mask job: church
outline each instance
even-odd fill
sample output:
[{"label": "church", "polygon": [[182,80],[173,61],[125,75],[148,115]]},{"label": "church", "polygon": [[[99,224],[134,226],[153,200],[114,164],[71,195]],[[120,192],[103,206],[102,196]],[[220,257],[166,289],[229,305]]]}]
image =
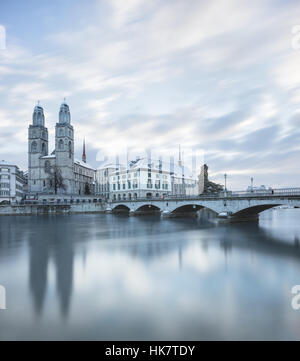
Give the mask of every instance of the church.
[{"label": "church", "polygon": [[95,169],[86,163],[85,141],[83,145],[83,152],[81,161],[74,158],[74,129],[71,123],[71,116],[68,104],[64,101],[60,106],[58,122],[55,127],[55,148],[51,154],[49,154],[48,135],[48,130],[45,124],[44,109],[38,104],[34,109],[32,122],[29,126],[28,133],[28,192],[32,194],[53,194],[76,195],[93,195],[94,189]]}]

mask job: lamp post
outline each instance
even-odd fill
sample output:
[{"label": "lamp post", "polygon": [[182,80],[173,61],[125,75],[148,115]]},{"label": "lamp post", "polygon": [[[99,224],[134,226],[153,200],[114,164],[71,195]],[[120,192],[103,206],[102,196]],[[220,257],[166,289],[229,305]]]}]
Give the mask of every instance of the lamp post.
[{"label": "lamp post", "polygon": [[226,198],[227,195],[227,175],[225,172],[224,177],[225,181],[225,185],[224,194]]}]

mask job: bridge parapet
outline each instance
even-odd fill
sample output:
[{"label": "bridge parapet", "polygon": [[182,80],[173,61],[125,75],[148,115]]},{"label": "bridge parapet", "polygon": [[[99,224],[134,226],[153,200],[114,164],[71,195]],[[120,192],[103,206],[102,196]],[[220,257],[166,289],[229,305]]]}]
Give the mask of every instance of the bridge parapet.
[{"label": "bridge parapet", "polygon": [[121,209],[126,210],[132,214],[149,209],[153,210],[160,211],[163,216],[167,216],[171,214],[175,214],[196,212],[202,208],[206,208],[223,217],[233,218],[253,218],[263,211],[281,205],[285,205],[291,207],[300,207],[300,187],[298,192],[284,192],[273,194],[257,194],[249,196],[245,193],[238,195],[233,194],[227,197],[221,196],[215,196],[181,197],[165,197],[164,199],[158,198],[138,198],[134,200],[124,200],[114,201],[110,203],[111,209]]}]

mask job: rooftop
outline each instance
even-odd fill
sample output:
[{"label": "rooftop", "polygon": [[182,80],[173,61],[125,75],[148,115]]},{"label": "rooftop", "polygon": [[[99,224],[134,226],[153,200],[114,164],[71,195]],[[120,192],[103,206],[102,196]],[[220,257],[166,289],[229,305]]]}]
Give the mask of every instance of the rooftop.
[{"label": "rooftop", "polygon": [[94,170],[96,169],[87,163],[84,163],[84,162],[78,159],[74,159],[74,163],[86,168],[93,170]]},{"label": "rooftop", "polygon": [[0,162],[0,166],[4,166],[2,165],[9,166],[16,166],[16,167],[18,166],[10,162],[4,161],[6,160],[1,160]]}]

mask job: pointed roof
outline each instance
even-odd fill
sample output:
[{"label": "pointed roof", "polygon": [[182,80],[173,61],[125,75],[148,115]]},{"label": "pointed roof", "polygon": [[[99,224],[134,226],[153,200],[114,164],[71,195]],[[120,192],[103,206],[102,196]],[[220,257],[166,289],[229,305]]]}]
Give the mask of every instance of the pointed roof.
[{"label": "pointed roof", "polygon": [[85,139],[84,137],[83,146],[82,160],[85,164],[86,162],[86,158],[85,143]]}]

